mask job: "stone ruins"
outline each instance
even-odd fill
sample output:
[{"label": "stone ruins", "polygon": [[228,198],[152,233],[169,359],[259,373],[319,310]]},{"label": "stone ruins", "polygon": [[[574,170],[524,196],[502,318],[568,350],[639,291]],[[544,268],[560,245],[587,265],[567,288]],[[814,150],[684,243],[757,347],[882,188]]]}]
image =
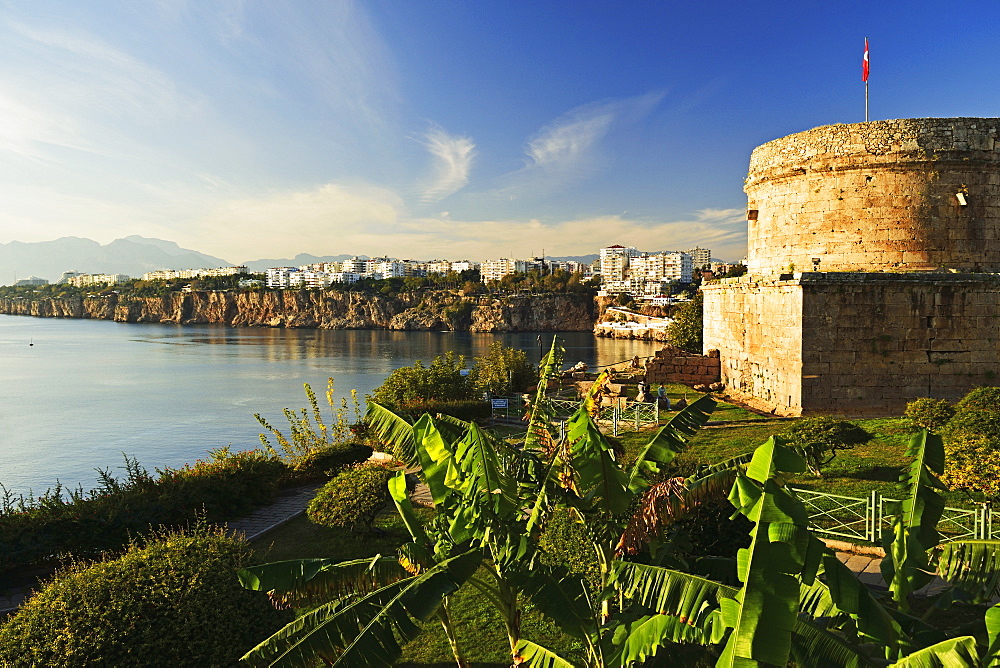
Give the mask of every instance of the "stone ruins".
[{"label": "stone ruins", "polygon": [[997,118],[899,119],[826,126],[767,142],[753,151],[745,187],[748,198],[748,275],[705,284],[704,350],[720,350],[722,380],[729,394],[753,406],[779,414],[899,415],[909,400],[924,396],[955,400],[972,387],[1000,382],[1000,125]]}]

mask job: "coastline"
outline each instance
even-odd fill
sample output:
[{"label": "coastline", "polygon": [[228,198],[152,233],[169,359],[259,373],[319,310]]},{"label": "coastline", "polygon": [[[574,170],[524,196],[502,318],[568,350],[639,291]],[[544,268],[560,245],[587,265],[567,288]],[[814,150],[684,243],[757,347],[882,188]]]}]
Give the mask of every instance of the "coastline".
[{"label": "coastline", "polygon": [[593,331],[602,307],[600,299],[579,293],[556,293],[497,296],[467,296],[447,291],[426,291],[388,295],[346,291],[324,291],[261,290],[257,291],[211,291],[173,292],[161,297],[131,297],[112,294],[95,297],[28,299],[0,298],[0,314],[52,318],[98,319],[127,323],[211,324],[241,327],[478,332],[485,333],[561,331]]}]

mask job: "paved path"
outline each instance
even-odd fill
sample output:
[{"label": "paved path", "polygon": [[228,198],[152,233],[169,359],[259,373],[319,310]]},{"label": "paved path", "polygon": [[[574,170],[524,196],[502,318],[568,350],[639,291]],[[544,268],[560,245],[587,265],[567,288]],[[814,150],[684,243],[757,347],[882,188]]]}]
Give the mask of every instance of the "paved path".
[{"label": "paved path", "polygon": [[258,509],[249,515],[226,523],[229,529],[246,534],[247,539],[251,541],[303,514],[308,503],[315,495],[317,490],[322,484],[318,483],[284,491],[280,494],[278,499],[272,505]]}]

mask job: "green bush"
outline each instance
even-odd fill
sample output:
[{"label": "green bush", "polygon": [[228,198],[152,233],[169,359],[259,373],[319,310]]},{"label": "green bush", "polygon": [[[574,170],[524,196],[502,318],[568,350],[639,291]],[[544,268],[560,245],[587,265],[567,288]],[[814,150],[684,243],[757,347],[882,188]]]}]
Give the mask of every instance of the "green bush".
[{"label": "green bush", "polygon": [[0,627],[0,664],[7,666],[206,666],[234,665],[240,656],[285,623],[287,615],[274,609],[264,594],[243,589],[234,572],[248,563],[250,551],[245,541],[223,534],[221,530],[203,528],[158,534],[143,545],[134,545],[120,558],[89,564],[76,564],[58,573]]},{"label": "green bush", "polygon": [[967,393],[956,405],[957,411],[967,412],[973,410],[982,410],[995,411],[1000,410],[1000,387],[978,387]]},{"label": "green bush", "polygon": [[390,479],[396,472],[381,464],[369,463],[359,465],[342,471],[319,490],[314,498],[308,504],[306,512],[309,519],[316,524],[333,528],[346,528],[356,532],[371,532],[375,516],[391,502],[387,485]]},{"label": "green bush", "polygon": [[907,403],[904,415],[911,423],[915,429],[926,429],[937,434],[954,415],[956,411],[947,400],[922,397]]},{"label": "green bush", "polygon": [[798,420],[779,435],[788,440],[790,445],[798,449],[804,457],[811,472],[817,476],[821,475],[821,468],[832,461],[836,454],[837,450],[848,449],[871,440],[872,435],[852,422],[839,420],[831,417],[812,417]]},{"label": "green bush", "polygon": [[126,459],[127,478],[119,481],[103,470],[101,486],[89,493],[77,490],[66,495],[60,487],[37,498],[4,499],[0,514],[0,572],[20,566],[50,562],[58,554],[70,554],[79,559],[96,557],[104,551],[121,549],[134,536],[148,531],[150,526],[166,525],[177,526],[190,522],[200,515],[213,522],[230,519],[272,502],[276,498],[280,483],[286,478],[286,466],[277,459],[259,451],[232,453],[225,448],[212,452],[212,459],[175,469],[157,470],[155,478],[133,460]]},{"label": "green bush", "polygon": [[441,413],[467,421],[474,421],[489,418],[492,412],[490,403],[479,399],[471,400],[439,401],[429,401],[414,403],[403,407],[399,412],[411,415],[416,418],[426,413],[435,414]]},{"label": "green bush", "polygon": [[366,461],[371,457],[373,450],[370,446],[354,443],[346,443],[315,449],[297,460],[292,470],[295,479],[301,481],[325,479],[337,474],[346,467]]},{"label": "green bush", "polygon": [[962,490],[982,499],[1000,499],[1000,387],[981,387],[971,391],[956,404],[955,414],[942,430],[945,453],[945,469],[942,479],[952,490]]}]

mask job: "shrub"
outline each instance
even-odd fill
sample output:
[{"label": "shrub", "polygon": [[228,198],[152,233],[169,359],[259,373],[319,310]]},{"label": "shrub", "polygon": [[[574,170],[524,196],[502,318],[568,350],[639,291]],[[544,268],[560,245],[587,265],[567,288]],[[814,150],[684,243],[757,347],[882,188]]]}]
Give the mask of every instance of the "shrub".
[{"label": "shrub", "polygon": [[354,443],[346,443],[315,449],[297,461],[293,469],[294,477],[299,481],[322,479],[328,478],[337,474],[346,467],[366,461],[371,457],[373,450],[370,446]]},{"label": "shrub", "polygon": [[956,404],[955,415],[948,422],[942,432],[945,452],[945,469],[942,479],[952,490],[963,490],[981,498],[992,499],[1000,498],[1000,388],[984,387],[972,390]]},{"label": "shrub", "polygon": [[160,533],[141,546],[134,545],[120,558],[90,564],[78,563],[58,573],[0,628],[0,664],[14,666],[67,666],[205,666],[234,664],[240,656],[285,623],[287,615],[274,609],[264,594],[242,589],[234,571],[248,564],[250,552],[247,543],[215,529],[201,527],[190,530]]},{"label": "shrub", "polygon": [[491,405],[485,401],[477,399],[471,400],[439,401],[428,401],[410,404],[398,412],[418,417],[425,413],[436,414],[441,413],[467,421],[474,421],[489,418],[492,413]]},{"label": "shrub", "polygon": [[847,449],[870,440],[873,436],[862,428],[849,421],[843,421],[830,417],[813,417],[798,420],[779,435],[784,438],[803,455],[810,470],[814,475],[821,476],[821,469],[832,461],[836,455],[837,450]]},{"label": "shrub", "polygon": [[345,528],[355,532],[371,532],[374,518],[390,501],[387,483],[396,472],[381,464],[368,463],[356,466],[342,471],[320,489],[307,506],[307,516],[313,523],[333,528]]},{"label": "shrub", "polygon": [[[258,434],[265,450],[276,455],[280,454],[284,461],[294,468],[300,458],[306,457],[314,450],[353,441],[353,433],[348,418],[349,407],[346,398],[342,399],[339,408],[334,401],[334,378],[328,378],[325,399],[330,411],[330,419],[324,420],[317,398],[309,383],[305,383],[304,387],[309,406],[295,411],[286,407],[283,412],[289,423],[289,437],[274,427],[259,414],[253,414],[259,423],[275,437],[278,448],[273,447],[265,433]],[[352,390],[353,408],[355,423],[361,419],[356,390]]]},{"label": "shrub", "polygon": [[916,429],[926,429],[937,434],[954,415],[956,410],[947,400],[922,397],[907,403],[904,415]]},{"label": "shrub", "polygon": [[70,554],[78,558],[92,558],[107,550],[116,550],[128,544],[131,536],[146,532],[151,525],[183,525],[201,515],[211,522],[229,519],[273,501],[287,470],[278,459],[257,451],[233,453],[225,448],[212,452],[212,459],[175,469],[158,470],[154,478],[134,460],[126,458],[127,479],[120,481],[101,470],[101,486],[87,494],[78,489],[65,496],[60,487],[38,498],[5,499],[0,514],[0,571],[20,566],[49,562],[58,554]]}]

